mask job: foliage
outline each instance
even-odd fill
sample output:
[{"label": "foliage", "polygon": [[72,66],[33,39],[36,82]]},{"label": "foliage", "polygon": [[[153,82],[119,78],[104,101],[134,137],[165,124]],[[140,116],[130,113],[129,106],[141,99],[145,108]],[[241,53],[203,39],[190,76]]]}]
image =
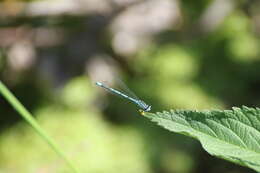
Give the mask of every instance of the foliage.
[{"label": "foliage", "polygon": [[5,98],[13,107],[27,122],[28,124],[32,126],[36,133],[37,132],[40,136],[40,137],[48,143],[56,153],[62,157],[71,168],[73,171],[77,173],[78,171],[76,167],[73,164],[70,159],[68,159],[61,149],[54,141],[45,131],[38,123],[34,118],[28,111],[16,98],[0,80],[0,92]]},{"label": "foliage", "polygon": [[[69,8],[63,3],[50,3],[56,7],[48,9],[49,1],[40,1],[31,3],[19,3],[19,1],[8,1],[0,7],[3,18],[0,22],[0,77],[26,108],[35,115],[37,121],[75,162],[80,169],[85,172],[118,172],[118,169],[127,173],[133,172],[156,173],[160,172],[177,173],[253,172],[253,170],[211,156],[204,151],[197,140],[153,126],[139,116],[134,106],[112,95],[104,93],[91,84],[101,77],[109,81],[112,77],[110,71],[118,72],[130,88],[156,111],[173,109],[198,110],[227,109],[234,106],[246,105],[250,107],[259,107],[260,99],[260,64],[259,9],[260,3],[256,1],[217,1],[205,0],[167,1],[174,4],[174,9],[169,13],[164,9],[170,7],[162,1],[122,1],[110,4],[106,0],[82,2],[77,9],[78,3],[73,1]],[[0,172],[70,172],[63,163],[17,114],[4,99],[0,98]],[[170,19],[169,28],[160,29],[166,22],[159,17],[166,19],[168,15],[176,15],[174,20]],[[208,32],[208,26],[215,22],[221,22]],[[234,6],[228,13],[224,12],[228,7],[231,2]],[[129,54],[122,54],[122,50],[136,50]],[[148,25],[141,21],[143,17],[147,17]],[[162,3],[162,5],[147,5],[151,2]],[[208,13],[211,20],[203,22]],[[227,15],[219,21],[219,17]],[[151,14],[149,9],[155,9]],[[82,75],[89,77],[83,79]]]},{"label": "foliage", "polygon": [[228,110],[222,111],[218,110],[206,111],[171,110],[169,113],[165,111],[161,113],[159,112],[155,114],[151,113],[145,113],[145,116],[155,122],[159,125],[171,131],[194,137],[200,141],[204,149],[213,155],[251,168],[257,171],[260,171],[260,108],[249,108],[244,106],[241,108],[234,107],[233,110]]}]

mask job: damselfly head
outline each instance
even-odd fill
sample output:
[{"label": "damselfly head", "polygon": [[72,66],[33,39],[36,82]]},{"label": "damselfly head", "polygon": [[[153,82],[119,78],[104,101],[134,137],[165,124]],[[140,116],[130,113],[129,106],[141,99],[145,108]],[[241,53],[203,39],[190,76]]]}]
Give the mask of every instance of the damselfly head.
[{"label": "damselfly head", "polygon": [[144,101],[140,100],[138,100],[138,106],[144,110],[142,111],[149,112],[151,110],[151,106],[146,104]]},{"label": "damselfly head", "polygon": [[147,105],[147,107],[144,111],[148,112],[151,111],[151,105]]}]

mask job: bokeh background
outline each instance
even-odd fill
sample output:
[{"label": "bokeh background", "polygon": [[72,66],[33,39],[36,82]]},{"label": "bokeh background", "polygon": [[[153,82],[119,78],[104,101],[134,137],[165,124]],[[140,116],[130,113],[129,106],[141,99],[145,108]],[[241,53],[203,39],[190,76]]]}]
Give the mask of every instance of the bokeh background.
[{"label": "bokeh background", "polygon": [[[260,1],[253,0],[147,0],[25,0],[6,0],[0,2],[0,78],[32,113],[42,126],[56,141],[82,172],[87,173],[205,173],[249,173],[253,171],[214,157],[205,152],[198,141],[188,137],[168,132],[138,114],[137,107],[122,99],[110,94],[95,86],[94,81],[109,81],[114,88],[117,76],[141,98],[152,105],[152,112],[173,109],[229,109],[233,106],[243,105],[257,107],[260,103]],[[43,173],[72,172],[65,164],[2,97],[0,97],[0,173]]]}]

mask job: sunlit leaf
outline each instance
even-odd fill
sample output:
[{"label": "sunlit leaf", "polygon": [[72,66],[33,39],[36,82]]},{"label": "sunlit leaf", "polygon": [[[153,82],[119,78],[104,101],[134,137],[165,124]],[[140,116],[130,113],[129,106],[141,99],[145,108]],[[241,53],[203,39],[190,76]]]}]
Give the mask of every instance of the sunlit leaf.
[{"label": "sunlit leaf", "polygon": [[146,113],[144,115],[168,130],[194,137],[200,141],[204,149],[212,155],[234,162],[241,165],[249,167],[257,171],[260,171],[260,108],[249,108],[244,106],[240,109],[235,107],[231,110],[227,110],[221,111],[222,110],[201,111],[179,110],[171,110],[170,112]]}]

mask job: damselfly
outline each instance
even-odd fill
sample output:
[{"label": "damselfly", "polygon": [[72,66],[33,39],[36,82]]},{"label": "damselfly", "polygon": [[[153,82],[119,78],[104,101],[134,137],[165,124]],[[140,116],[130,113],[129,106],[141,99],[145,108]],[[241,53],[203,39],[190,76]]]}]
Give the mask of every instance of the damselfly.
[{"label": "damselfly", "polygon": [[111,88],[100,82],[96,82],[96,85],[105,89],[112,93],[122,97],[129,100],[134,103],[142,109],[142,111],[143,111],[147,112],[151,110],[151,106],[146,104],[144,101],[140,100],[137,96],[133,97],[131,97],[115,89]]}]

